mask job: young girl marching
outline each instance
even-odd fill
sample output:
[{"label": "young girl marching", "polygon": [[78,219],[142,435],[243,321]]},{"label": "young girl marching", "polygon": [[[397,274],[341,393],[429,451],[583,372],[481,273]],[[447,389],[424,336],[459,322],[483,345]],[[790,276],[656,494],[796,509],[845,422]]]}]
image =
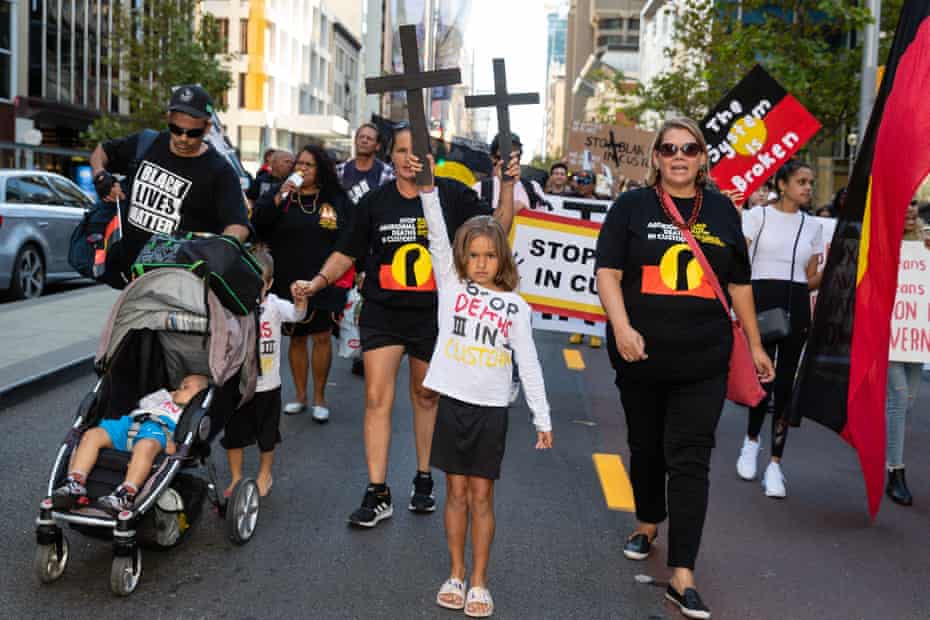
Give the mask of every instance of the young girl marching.
[{"label": "young girl marching", "polygon": [[[532,336],[530,307],[515,291],[519,274],[503,229],[492,216],[476,216],[466,222],[456,233],[453,253],[437,192],[432,185],[420,188],[439,300],[439,335],[424,385],[441,394],[432,444],[431,465],[447,473],[445,520],[451,563],[450,576],[440,588],[436,603],[448,609],[463,609],[468,617],[489,617],[493,612],[493,602],[487,587],[487,568],[495,526],[493,506],[494,481],[499,478],[508,424],[508,409],[512,367],[516,362],[537,432],[536,450],[552,447],[551,423],[542,374]],[[465,588],[465,547],[470,517],[473,555],[469,590]],[[413,169],[422,170],[422,163],[414,158]]]}]

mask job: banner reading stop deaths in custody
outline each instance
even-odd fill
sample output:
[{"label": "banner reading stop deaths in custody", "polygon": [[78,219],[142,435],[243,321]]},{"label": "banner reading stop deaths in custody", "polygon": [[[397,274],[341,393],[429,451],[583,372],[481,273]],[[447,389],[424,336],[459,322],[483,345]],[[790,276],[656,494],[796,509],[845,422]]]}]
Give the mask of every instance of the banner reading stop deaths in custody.
[{"label": "banner reading stop deaths in custody", "polygon": [[708,145],[710,175],[722,190],[739,190],[747,196],[777,172],[782,165],[817,133],[822,126],[804,107],[760,66],[756,65],[743,80],[724,97],[701,122],[701,128]]},{"label": "banner reading stop deaths in custody", "polygon": [[515,218],[510,237],[510,244],[517,262],[520,276],[519,292],[536,312],[576,318],[594,322],[606,322],[606,316],[598,298],[594,270],[596,241],[601,227],[599,223],[523,209]]},{"label": "banner reading stop deaths in custody", "polygon": [[649,166],[649,152],[655,133],[631,127],[573,121],[569,134],[566,152],[567,164],[572,172],[587,170],[594,172],[598,178],[598,194],[616,196],[619,192],[622,177],[640,182],[646,178]]}]

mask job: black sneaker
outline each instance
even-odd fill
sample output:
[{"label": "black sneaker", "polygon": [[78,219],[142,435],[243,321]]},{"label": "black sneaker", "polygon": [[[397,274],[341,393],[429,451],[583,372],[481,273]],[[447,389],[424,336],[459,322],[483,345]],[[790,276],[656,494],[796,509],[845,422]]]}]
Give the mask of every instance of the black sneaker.
[{"label": "black sneaker", "polygon": [[384,493],[377,493],[370,487],[368,487],[361,506],[350,515],[349,519],[349,523],[356,526],[372,528],[380,521],[391,517],[393,513],[390,491],[387,487]]},{"label": "black sneaker", "polygon": [[57,510],[70,510],[77,505],[88,504],[87,491],[84,485],[69,477],[64,484],[54,490],[51,497],[53,504],[53,508]]},{"label": "black sneaker", "polygon": [[627,541],[623,548],[623,552],[625,557],[632,560],[643,560],[647,559],[651,552],[653,544],[657,536],[650,540],[646,534],[636,533]]},{"label": "black sneaker", "polygon": [[436,504],[433,492],[433,481],[432,477],[421,477],[418,473],[414,479],[410,502],[408,507],[411,511],[419,513],[430,513],[436,511]]},{"label": "black sneaker", "polygon": [[680,611],[685,617],[700,620],[711,619],[711,612],[703,602],[697,591],[693,588],[686,588],[683,594],[679,594],[669,583],[665,595],[666,599],[674,603],[679,607]]},{"label": "black sneaker", "polygon": [[116,515],[123,511],[128,511],[132,510],[133,504],[135,499],[135,495],[128,492],[124,487],[120,486],[115,491],[108,495],[98,498],[97,503],[103,509]]}]

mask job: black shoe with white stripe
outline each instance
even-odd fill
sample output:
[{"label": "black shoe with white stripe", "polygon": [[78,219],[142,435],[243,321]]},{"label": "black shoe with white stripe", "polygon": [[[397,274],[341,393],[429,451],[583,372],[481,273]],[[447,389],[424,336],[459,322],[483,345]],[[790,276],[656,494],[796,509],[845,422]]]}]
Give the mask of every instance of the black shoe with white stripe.
[{"label": "black shoe with white stripe", "polygon": [[373,528],[379,521],[392,517],[393,511],[390,491],[386,486],[384,492],[378,493],[370,485],[367,489],[361,506],[350,515],[349,519],[349,523],[355,526]]},{"label": "black shoe with white stripe", "polygon": [[413,481],[413,487],[410,502],[408,507],[410,511],[421,513],[430,513],[436,511],[436,504],[433,492],[433,478],[429,475],[422,475],[418,472]]},{"label": "black shoe with white stripe", "polygon": [[669,584],[666,591],[665,597],[679,607],[680,611],[685,617],[697,620],[707,620],[711,618],[711,612],[703,602],[697,591],[693,588],[686,588],[684,592],[680,594]]}]

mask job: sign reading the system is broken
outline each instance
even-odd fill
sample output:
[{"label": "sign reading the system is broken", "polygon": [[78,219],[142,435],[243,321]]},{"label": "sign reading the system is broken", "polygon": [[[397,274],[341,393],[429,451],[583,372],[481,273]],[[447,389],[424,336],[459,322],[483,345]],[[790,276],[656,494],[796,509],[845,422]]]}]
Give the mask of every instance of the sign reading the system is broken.
[{"label": "sign reading the system is broken", "polygon": [[740,190],[747,196],[772,176],[784,163],[816,134],[821,125],[803,106],[758,64],[750,72],[701,122],[701,128],[708,144],[710,175],[722,190]]}]

